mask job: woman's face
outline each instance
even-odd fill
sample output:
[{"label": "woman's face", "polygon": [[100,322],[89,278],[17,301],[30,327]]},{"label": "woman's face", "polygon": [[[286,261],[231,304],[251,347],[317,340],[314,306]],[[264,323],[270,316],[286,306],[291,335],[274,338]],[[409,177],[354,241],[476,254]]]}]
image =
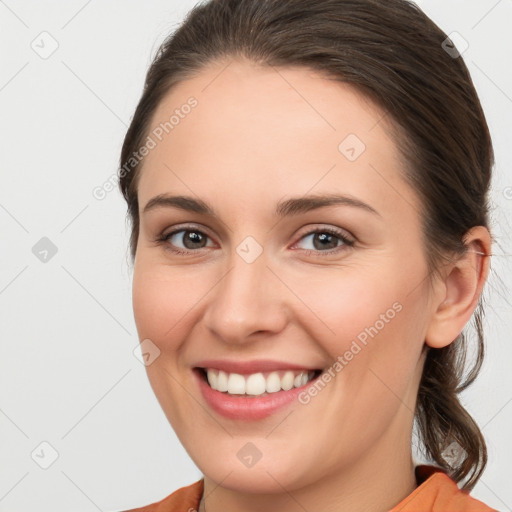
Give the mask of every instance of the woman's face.
[{"label": "woman's face", "polygon": [[[148,353],[147,373],[160,404],[188,453],[204,474],[228,488],[261,493],[296,489],[336,474],[369,475],[397,457],[410,458],[410,437],[417,390],[424,360],[422,349],[432,312],[418,198],[401,176],[404,169],[383,113],[348,85],[329,80],[306,68],[262,68],[244,61],[216,62],[170,91],[153,116],[139,186],[140,231],[134,268],[133,303],[139,337]],[[218,391],[211,388],[203,375],[208,370]],[[315,370],[325,373],[305,384]]]}]

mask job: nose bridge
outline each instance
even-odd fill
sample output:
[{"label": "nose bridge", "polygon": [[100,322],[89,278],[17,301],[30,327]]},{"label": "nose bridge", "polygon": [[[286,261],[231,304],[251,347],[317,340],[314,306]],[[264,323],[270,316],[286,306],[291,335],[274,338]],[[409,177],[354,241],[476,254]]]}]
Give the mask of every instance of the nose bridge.
[{"label": "nose bridge", "polygon": [[268,262],[262,247],[258,249],[253,240],[244,240],[233,252],[229,260],[229,268],[220,281],[212,290],[213,296],[203,317],[203,321],[209,329],[226,342],[233,343],[243,343],[252,334],[256,332],[277,332],[283,328],[286,322],[286,315],[283,302],[279,299],[279,285],[274,275],[267,267]]}]

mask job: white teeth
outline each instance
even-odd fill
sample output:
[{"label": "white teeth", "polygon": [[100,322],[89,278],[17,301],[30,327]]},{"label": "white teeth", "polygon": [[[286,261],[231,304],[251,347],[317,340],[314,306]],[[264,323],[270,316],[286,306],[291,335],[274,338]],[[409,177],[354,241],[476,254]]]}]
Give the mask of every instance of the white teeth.
[{"label": "white teeth", "polygon": [[278,373],[277,372],[273,372],[267,377],[266,382],[266,390],[268,393],[272,393],[277,392],[281,390],[281,381]]},{"label": "white teeth", "polygon": [[295,387],[300,387],[306,385],[314,376],[314,371],[305,371],[295,372],[290,370],[283,372],[272,371],[266,376],[261,372],[249,375],[243,375],[235,373],[228,374],[228,373],[214,369],[206,369],[208,383],[212,389],[234,395],[244,395],[259,396],[277,392],[283,390],[287,391]]},{"label": "white teeth", "polygon": [[281,380],[281,387],[285,390],[291,390],[294,384],[294,376],[293,372],[289,371],[287,371]]},{"label": "white teeth", "polygon": [[251,395],[259,395],[263,394],[266,390],[266,381],[262,373],[256,373],[258,374],[253,374],[248,377],[245,382],[245,393]]},{"label": "white teeth", "polygon": [[208,369],[207,372],[207,378],[212,388],[217,389],[217,376],[214,370],[210,369]]},{"label": "white teeth", "polygon": [[219,371],[217,378],[216,388],[211,385],[213,384],[209,381],[210,385],[212,388],[222,392],[227,392],[228,390],[228,378],[226,373],[222,371]]},{"label": "white teeth", "polygon": [[245,379],[242,375],[234,373],[230,373],[228,380],[228,388],[227,390],[229,394],[245,394]]}]

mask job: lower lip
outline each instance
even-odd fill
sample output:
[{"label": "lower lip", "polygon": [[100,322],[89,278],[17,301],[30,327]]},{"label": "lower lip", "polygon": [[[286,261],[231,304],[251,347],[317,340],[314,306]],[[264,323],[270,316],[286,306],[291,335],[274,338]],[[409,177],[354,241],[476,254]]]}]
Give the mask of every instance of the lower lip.
[{"label": "lower lip", "polygon": [[313,381],[309,381],[306,385],[286,391],[282,390],[265,396],[257,397],[247,397],[230,395],[226,393],[213,390],[204,379],[201,371],[195,369],[194,372],[199,383],[200,390],[205,400],[214,411],[229,419],[242,420],[259,420],[270,416],[295,401],[298,401],[298,395],[306,389]]}]

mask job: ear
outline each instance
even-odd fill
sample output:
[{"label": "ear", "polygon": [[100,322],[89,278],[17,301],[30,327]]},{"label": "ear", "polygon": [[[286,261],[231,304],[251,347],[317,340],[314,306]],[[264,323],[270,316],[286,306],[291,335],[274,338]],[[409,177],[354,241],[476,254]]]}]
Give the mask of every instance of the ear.
[{"label": "ear", "polygon": [[489,272],[490,262],[491,238],[488,230],[482,226],[476,226],[466,233],[464,240],[467,250],[464,254],[449,264],[444,274],[442,286],[438,288],[441,292],[436,295],[433,314],[426,333],[425,343],[432,348],[441,348],[447,346],[455,340],[469,321],[477,305]]}]

